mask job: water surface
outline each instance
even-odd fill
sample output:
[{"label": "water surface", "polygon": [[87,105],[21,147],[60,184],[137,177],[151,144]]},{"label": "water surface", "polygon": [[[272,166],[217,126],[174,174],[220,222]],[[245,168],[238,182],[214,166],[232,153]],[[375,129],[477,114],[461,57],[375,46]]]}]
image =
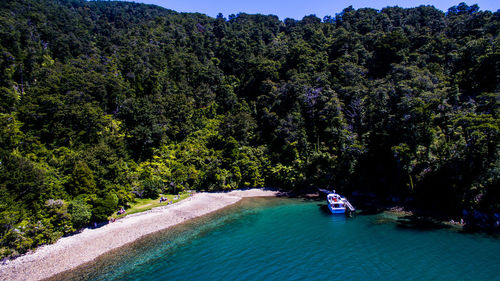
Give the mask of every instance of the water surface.
[{"label": "water surface", "polygon": [[323,202],[273,198],[248,199],[214,214],[188,222],[174,228],[148,237],[138,242],[105,255],[93,263],[56,277],[59,280],[283,280],[500,280],[500,239],[482,234],[465,234],[449,229],[421,229],[401,226],[389,214],[361,215],[351,218],[329,214]]}]

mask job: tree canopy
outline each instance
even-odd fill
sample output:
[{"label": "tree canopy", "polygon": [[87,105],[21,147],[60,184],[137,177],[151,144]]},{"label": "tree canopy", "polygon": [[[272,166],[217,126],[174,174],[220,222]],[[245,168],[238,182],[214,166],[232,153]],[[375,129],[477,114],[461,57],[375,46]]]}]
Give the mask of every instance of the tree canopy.
[{"label": "tree canopy", "polygon": [[500,138],[500,14],[461,3],[443,12],[429,5],[412,8],[388,7],[381,10],[345,8],[340,14],[320,19],[311,14],[301,20],[287,19],[281,21],[275,16],[240,14],[214,18],[194,13],[180,13],[155,6],[125,2],[69,0],[9,0],[0,2],[0,256],[15,255],[42,244],[49,243],[92,222],[98,222],[137,197],[155,197],[161,192],[178,192],[182,190],[225,190],[238,188],[270,186],[299,191],[315,187],[333,187],[343,193],[358,191],[409,198],[421,208],[453,215],[475,210],[491,213],[499,212]]}]

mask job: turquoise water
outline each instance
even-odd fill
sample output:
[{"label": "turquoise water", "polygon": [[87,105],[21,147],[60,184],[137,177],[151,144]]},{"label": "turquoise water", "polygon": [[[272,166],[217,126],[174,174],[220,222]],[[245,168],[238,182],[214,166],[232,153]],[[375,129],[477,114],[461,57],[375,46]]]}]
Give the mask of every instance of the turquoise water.
[{"label": "turquoise water", "polygon": [[358,215],[352,218],[328,214],[325,203],[292,199],[260,198],[246,200],[222,211],[149,237],[99,259],[94,263],[57,277],[54,279],[82,280],[296,280],[500,280],[500,239],[483,234],[465,234],[449,229],[418,229],[410,227],[401,227],[396,218],[386,214],[368,215]]}]

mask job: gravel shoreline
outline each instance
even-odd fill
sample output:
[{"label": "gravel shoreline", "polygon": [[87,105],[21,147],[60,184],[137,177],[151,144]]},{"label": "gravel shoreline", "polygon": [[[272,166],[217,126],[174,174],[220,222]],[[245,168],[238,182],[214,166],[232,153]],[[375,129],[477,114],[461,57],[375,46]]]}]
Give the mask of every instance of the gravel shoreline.
[{"label": "gravel shoreline", "polygon": [[198,193],[175,204],[157,208],[150,211],[126,217],[96,229],[87,229],[75,235],[61,238],[54,244],[42,246],[35,251],[0,265],[0,280],[41,280],[74,268],[91,261],[107,252],[132,242],[146,235],[162,230],[190,219],[210,213],[233,204],[246,197],[278,196],[278,192],[260,189],[250,189],[248,190],[239,190],[222,193]]}]

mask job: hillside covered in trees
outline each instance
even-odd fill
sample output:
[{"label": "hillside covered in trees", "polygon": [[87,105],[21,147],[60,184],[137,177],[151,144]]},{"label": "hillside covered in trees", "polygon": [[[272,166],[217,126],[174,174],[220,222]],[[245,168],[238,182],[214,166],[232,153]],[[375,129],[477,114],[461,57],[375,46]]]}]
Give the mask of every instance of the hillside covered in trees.
[{"label": "hillside covered in trees", "polygon": [[347,8],[337,15],[320,19],[312,15],[299,20],[287,19],[281,21],[274,16],[240,14],[214,18],[199,14],[180,13],[154,6],[121,2],[88,2],[81,0],[11,0],[0,2],[0,257],[24,252],[38,245],[49,243],[94,221],[105,221],[108,215],[138,197],[156,197],[160,191],[173,193],[183,190],[225,190],[238,188],[270,186],[299,191],[315,187],[333,187],[347,196],[352,191],[371,192],[381,196],[397,196],[420,208],[453,216],[475,210],[490,214],[500,212],[499,187],[500,165],[499,115],[500,91],[500,12],[481,11],[476,5],[459,4],[444,12],[427,5],[409,9],[390,7],[380,10]]}]

